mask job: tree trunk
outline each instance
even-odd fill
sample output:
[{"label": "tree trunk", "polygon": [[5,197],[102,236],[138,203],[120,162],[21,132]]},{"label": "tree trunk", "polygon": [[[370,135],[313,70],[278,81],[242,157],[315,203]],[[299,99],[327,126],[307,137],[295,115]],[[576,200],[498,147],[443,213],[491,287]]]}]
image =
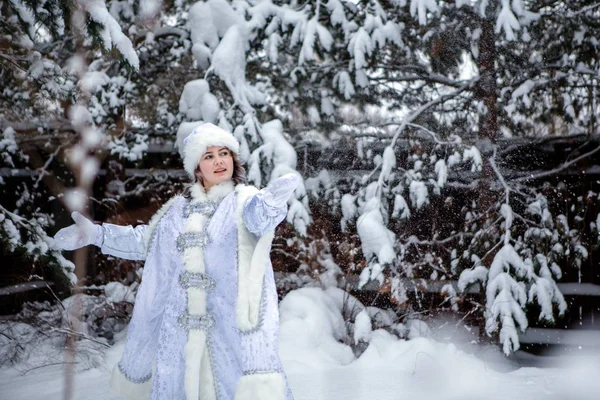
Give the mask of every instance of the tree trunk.
[{"label": "tree trunk", "polygon": [[477,90],[478,97],[482,100],[486,108],[486,114],[481,116],[479,123],[479,138],[482,140],[488,140],[494,143],[497,137],[498,127],[498,116],[497,107],[498,91],[495,62],[496,62],[496,48],[494,27],[495,23],[492,18],[487,17],[482,20],[482,33],[479,42],[479,51],[478,66],[480,78]]},{"label": "tree trunk", "polygon": [[[497,212],[494,205],[497,201],[497,193],[491,190],[492,182],[496,179],[495,174],[489,159],[492,155],[497,138],[498,130],[497,106],[498,90],[496,72],[496,48],[493,15],[486,15],[481,21],[482,32],[479,42],[479,51],[478,66],[480,77],[476,91],[477,96],[483,103],[486,111],[480,115],[478,138],[476,145],[482,155],[483,160],[481,180],[479,187],[479,196],[477,202],[479,212],[483,215],[483,221],[494,220]],[[481,318],[479,327],[480,337],[485,337],[485,318]],[[481,261],[486,266],[491,265],[495,254],[491,253]],[[485,286],[482,284],[482,297],[485,292]]]}]

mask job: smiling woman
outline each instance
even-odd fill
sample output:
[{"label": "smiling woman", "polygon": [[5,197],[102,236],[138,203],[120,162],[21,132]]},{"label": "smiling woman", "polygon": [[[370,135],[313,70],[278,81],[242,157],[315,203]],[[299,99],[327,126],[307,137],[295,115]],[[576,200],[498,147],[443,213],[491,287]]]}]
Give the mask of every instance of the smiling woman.
[{"label": "smiling woman", "polygon": [[96,225],[78,214],[73,215],[77,224],[60,230],[55,237],[57,244],[66,250],[72,250],[89,244],[100,246],[103,253],[129,259],[146,259],[143,278],[138,292],[122,358],[113,371],[111,388],[128,399],[177,400],[293,400],[279,357],[278,348],[279,317],[278,312],[278,299],[269,255],[275,227],[286,217],[288,199],[300,182],[297,174],[287,174],[272,181],[267,188],[260,190],[245,184],[245,171],[238,157],[239,144],[232,134],[211,124],[203,124],[192,131],[183,142],[184,168],[193,181],[183,194],[170,199],[147,224],[134,228],[108,224]]},{"label": "smiling woman", "polygon": [[195,172],[197,179],[203,184],[204,188],[208,190],[213,186],[232,179],[234,168],[234,162],[232,153],[227,147],[209,146],[200,160],[199,165]]}]

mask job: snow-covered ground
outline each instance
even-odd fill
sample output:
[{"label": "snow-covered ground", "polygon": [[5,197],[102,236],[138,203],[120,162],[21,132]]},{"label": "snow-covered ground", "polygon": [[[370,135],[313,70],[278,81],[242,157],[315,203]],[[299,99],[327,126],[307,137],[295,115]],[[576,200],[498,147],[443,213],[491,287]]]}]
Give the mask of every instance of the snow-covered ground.
[{"label": "snow-covered ground", "polygon": [[[561,359],[550,368],[515,368],[499,356],[482,360],[480,352],[478,357],[461,350],[455,345],[424,338],[401,340],[383,330],[370,331],[362,327],[359,337],[370,339],[370,344],[357,359],[349,347],[341,342],[345,329],[341,311],[340,291],[305,288],[291,293],[281,303],[281,336],[280,351],[296,400],[410,400],[494,400],[538,400],[596,400],[600,398],[600,358],[598,354]],[[5,400],[56,400],[64,398],[64,370],[62,364],[32,370],[24,375],[15,369],[0,369],[0,399]],[[78,373],[75,378],[74,399],[97,400],[116,400],[108,390],[110,370],[117,362],[123,347],[123,331],[119,341],[106,352],[105,366]]]}]

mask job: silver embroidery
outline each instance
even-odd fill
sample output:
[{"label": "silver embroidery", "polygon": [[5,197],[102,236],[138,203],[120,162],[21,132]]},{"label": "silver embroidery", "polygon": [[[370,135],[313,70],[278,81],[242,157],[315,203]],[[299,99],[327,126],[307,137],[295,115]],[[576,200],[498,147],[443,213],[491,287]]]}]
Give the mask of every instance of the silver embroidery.
[{"label": "silver embroidery", "polygon": [[[265,311],[267,303],[266,288],[266,281],[264,276],[262,285],[260,306],[259,311],[258,322],[256,326],[249,330],[242,331],[238,328],[239,333],[242,335],[249,335],[254,333],[260,331],[263,325],[265,317]],[[238,277],[239,275],[239,263],[238,265]],[[239,283],[239,277],[238,279],[238,285]]]},{"label": "silver embroidery", "polygon": [[254,375],[261,374],[280,373],[284,371],[282,369],[266,370],[261,370],[258,369],[254,370],[250,370],[244,371],[243,375]]},{"label": "silver embroidery", "polygon": [[209,330],[215,325],[215,321],[213,317],[209,314],[201,316],[197,315],[185,314],[178,317],[178,323],[180,327],[189,330]]},{"label": "silver embroidery", "polygon": [[119,370],[124,377],[129,381],[134,383],[139,384],[146,382],[151,379],[152,375],[152,373],[151,372],[146,375],[146,376],[139,378],[134,378],[129,375],[122,366],[120,361],[118,365]]},{"label": "silver embroidery", "polygon": [[189,203],[185,205],[183,209],[183,215],[185,220],[193,213],[200,213],[210,218],[215,212],[219,203],[209,200],[203,202]]},{"label": "silver embroidery", "polygon": [[179,283],[185,290],[191,287],[204,289],[207,291],[214,289],[217,283],[207,274],[200,273],[196,273],[185,271],[180,274],[179,279]]},{"label": "silver embroidery", "polygon": [[147,246],[146,251],[147,255],[153,243],[158,230],[158,228],[162,220],[172,208],[176,201],[174,201],[172,205],[167,209],[159,219],[154,227],[154,229],[151,233]]},{"label": "silver embroidery", "polygon": [[187,232],[183,233],[178,236],[176,245],[178,251],[183,252],[186,248],[195,247],[204,247],[209,241],[208,235],[205,230],[201,232]]},{"label": "silver embroidery", "polygon": [[209,356],[209,360],[211,367],[211,373],[213,377],[214,388],[215,390],[216,399],[223,399],[222,390],[220,384],[215,374],[218,367],[218,365],[215,361],[213,357],[212,350],[212,335],[209,331],[206,336],[206,344]]}]

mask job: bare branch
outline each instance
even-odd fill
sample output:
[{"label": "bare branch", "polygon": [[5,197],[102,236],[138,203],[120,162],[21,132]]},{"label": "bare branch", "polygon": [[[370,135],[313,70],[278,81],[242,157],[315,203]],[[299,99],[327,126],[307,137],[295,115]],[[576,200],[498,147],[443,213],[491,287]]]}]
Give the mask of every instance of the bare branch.
[{"label": "bare branch", "polygon": [[517,182],[521,182],[525,181],[538,179],[556,174],[566,169],[580,161],[600,151],[600,145],[593,150],[578,157],[570,161],[565,163],[559,167],[549,171],[545,171],[534,175],[529,173],[527,175],[516,178],[512,181]]}]

